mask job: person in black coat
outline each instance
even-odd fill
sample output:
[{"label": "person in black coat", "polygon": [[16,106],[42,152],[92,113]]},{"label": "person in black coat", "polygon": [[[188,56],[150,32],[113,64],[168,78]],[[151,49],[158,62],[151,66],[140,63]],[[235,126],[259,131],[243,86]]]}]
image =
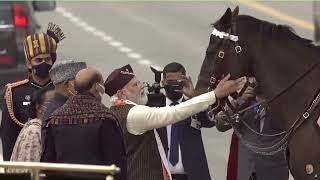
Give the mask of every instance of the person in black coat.
[{"label": "person in black coat", "polygon": [[26,37],[23,43],[25,52],[26,62],[29,78],[18,82],[7,84],[5,88],[4,103],[2,109],[2,120],[0,129],[0,133],[3,147],[3,158],[5,161],[9,161],[11,156],[16,139],[24,125],[31,117],[29,116],[32,114],[30,104],[31,96],[35,91],[48,86],[53,89],[53,86],[49,76],[49,71],[56,60],[56,56],[57,44],[65,37],[60,28],[60,27],[50,22],[46,33],[40,32]]},{"label": "person in black coat", "polygon": [[[248,142],[242,141],[244,140],[249,141],[249,144],[264,144],[265,147],[273,146],[276,139],[275,137],[269,137],[258,135],[254,132],[265,134],[277,134],[281,132],[275,128],[271,120],[266,114],[266,108],[260,105],[246,111],[239,117],[238,121],[229,121],[226,112],[221,111],[215,116],[216,122],[216,127],[219,131],[224,132],[235,128],[236,132],[234,131],[231,139],[227,172],[227,180],[289,180],[289,172],[286,159],[285,158],[285,151],[282,150],[274,154],[266,155],[262,153],[258,153],[253,151],[252,147],[248,146]],[[258,86],[255,88],[248,86],[242,95],[236,99],[230,99],[233,105],[237,110],[241,110],[258,102],[262,102],[266,100],[262,92],[261,87]],[[254,84],[256,79],[250,76],[248,79],[250,83]],[[234,114],[228,106],[226,106],[227,112],[230,116]],[[241,135],[239,139],[239,134]],[[276,138],[282,137],[280,136]]]},{"label": "person in black coat", "polygon": [[[125,149],[123,137],[117,118],[111,111],[101,103],[101,99],[104,92],[103,79],[101,74],[95,70],[87,68],[79,71],[75,79],[75,89],[78,94],[69,98],[65,104],[54,112],[49,118],[46,128],[46,136],[44,150],[41,161],[48,162],[99,165],[110,165],[114,164],[121,168],[121,173],[115,176],[117,180],[126,180],[126,165],[127,167]],[[105,175],[97,174],[92,174],[66,173],[66,175],[88,177],[95,179],[105,179]]]},{"label": "person in black coat", "polygon": [[[188,118],[187,120],[179,122],[157,130],[168,158],[169,166],[173,180],[211,180],[201,134],[201,127],[212,127],[216,124],[208,118],[207,112],[203,112]],[[186,70],[180,63],[174,63],[167,64],[163,70],[163,84],[165,89],[166,101],[166,106],[176,105],[193,97],[194,89],[191,79],[186,77]]]},{"label": "person in black coat", "polygon": [[86,63],[72,60],[69,60],[65,61],[57,62],[52,68],[49,73],[50,76],[53,83],[55,87],[55,94],[48,105],[44,114],[43,120],[44,120],[48,119],[51,114],[65,103],[69,97],[75,95],[76,93],[74,89],[74,80],[77,73],[81,70],[87,67]]}]

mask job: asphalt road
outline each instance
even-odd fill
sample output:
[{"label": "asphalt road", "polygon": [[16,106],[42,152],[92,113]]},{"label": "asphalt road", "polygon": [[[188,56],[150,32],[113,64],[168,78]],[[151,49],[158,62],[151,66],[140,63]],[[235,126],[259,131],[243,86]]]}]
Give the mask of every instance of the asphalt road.
[{"label": "asphalt road", "polygon": [[[133,66],[135,72],[142,81],[153,82],[153,75],[149,68],[150,64],[160,68],[173,61],[182,63],[195,84],[205,53],[211,31],[210,24],[216,21],[225,11],[227,7],[235,8],[236,4],[240,6],[240,14],[247,14],[265,20],[281,24],[287,24],[293,27],[299,35],[308,38],[313,38],[313,32],[297,25],[290,24],[286,21],[246,6],[238,2],[231,2],[117,2],[59,2],[57,12],[38,13],[37,18],[45,30],[47,22],[54,22],[60,25],[65,33],[67,38],[58,45],[58,60],[72,59],[86,61],[89,65],[101,71],[105,77],[114,69],[129,63]],[[203,129],[203,137],[212,179],[221,180],[225,179],[226,173],[226,165],[229,148],[231,132],[220,133],[213,127],[212,129]],[[263,4],[271,7],[293,17],[312,23],[312,2],[264,2]],[[103,101],[108,105],[108,97]]]}]

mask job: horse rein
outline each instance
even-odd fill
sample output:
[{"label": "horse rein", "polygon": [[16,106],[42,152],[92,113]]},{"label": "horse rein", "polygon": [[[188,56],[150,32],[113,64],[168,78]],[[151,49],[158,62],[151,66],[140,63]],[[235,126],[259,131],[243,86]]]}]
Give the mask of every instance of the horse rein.
[{"label": "horse rein", "polygon": [[[264,101],[256,103],[250,106],[239,111],[231,117],[235,118],[239,118],[240,115],[258,106],[262,105],[266,107],[270,104],[277,98],[279,97],[291,88],[297,83],[301,80],[318,65],[320,64],[320,60],[319,62],[314,63],[310,68],[295,80],[291,83],[290,82],[289,86],[284,89],[279,93],[267,101]],[[301,120],[301,115],[293,124],[289,129],[280,133],[277,133],[280,135],[289,132],[295,125],[300,118]],[[309,117],[311,112],[309,112],[308,110],[303,113],[302,117],[306,119]],[[318,98],[317,97],[320,96],[320,91],[318,90],[319,91],[318,96],[312,100],[317,100]],[[314,102],[310,105],[310,109],[311,107],[313,106],[311,105],[316,103]],[[258,134],[263,135],[263,134],[258,133]]]},{"label": "horse rein", "polygon": [[[242,137],[241,133],[237,131],[237,129],[232,125],[232,121],[235,122],[239,122],[240,115],[244,114],[244,113],[257,107],[262,105],[268,107],[272,102],[283,94],[291,88],[297,83],[301,80],[318,65],[320,64],[320,60],[310,66],[310,68],[290,84],[276,95],[267,101],[258,102],[248,107],[238,111],[231,116],[226,113],[228,118],[229,123],[234,127],[235,132],[244,142],[246,146],[247,146],[256,153],[267,155],[272,155],[286,148],[288,140],[292,132],[294,132],[297,128],[301,126],[305,120],[309,118],[314,109],[320,104],[320,89],[316,96],[308,106],[308,107],[301,116],[298,117],[290,127],[289,129],[275,134],[265,134],[257,132],[246,123],[244,121],[243,123],[249,130],[258,135],[264,137],[274,137],[284,135],[284,137],[274,144],[272,146],[263,148],[252,145],[252,143]],[[238,42],[239,41],[239,37],[231,34],[219,31],[215,27],[211,34],[218,37],[218,38],[232,41],[236,43],[235,49],[237,54],[238,53],[242,52],[242,49]],[[210,85],[217,85],[217,81],[213,74],[210,79]],[[225,54],[223,50],[219,50],[218,57],[223,60]],[[231,103],[228,99],[223,101],[229,106],[233,112],[235,112],[233,107]],[[260,151],[270,149],[275,147],[279,147],[276,150],[265,152]],[[240,92],[238,96],[248,87],[248,80],[244,87]],[[236,29],[235,28],[235,24],[233,23],[232,30]],[[209,87],[208,90],[212,89],[212,87]],[[212,82],[211,79],[216,80]],[[254,150],[258,148],[260,150]],[[224,49],[224,47],[221,48]]]}]

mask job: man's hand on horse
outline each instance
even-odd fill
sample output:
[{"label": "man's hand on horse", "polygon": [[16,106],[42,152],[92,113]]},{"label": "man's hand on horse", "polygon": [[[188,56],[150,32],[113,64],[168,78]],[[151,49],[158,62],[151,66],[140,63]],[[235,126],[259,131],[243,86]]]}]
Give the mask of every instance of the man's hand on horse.
[{"label": "man's hand on horse", "polygon": [[194,96],[195,90],[190,76],[186,77],[185,75],[184,77],[184,83],[183,90],[184,96],[185,94],[188,98],[192,98]]},{"label": "man's hand on horse", "polygon": [[225,97],[231,94],[232,93],[236,92],[236,91],[241,89],[246,82],[246,78],[244,77],[239,78],[235,80],[229,80],[230,76],[230,74],[229,74],[222,79],[214,90],[216,97],[219,98]]}]

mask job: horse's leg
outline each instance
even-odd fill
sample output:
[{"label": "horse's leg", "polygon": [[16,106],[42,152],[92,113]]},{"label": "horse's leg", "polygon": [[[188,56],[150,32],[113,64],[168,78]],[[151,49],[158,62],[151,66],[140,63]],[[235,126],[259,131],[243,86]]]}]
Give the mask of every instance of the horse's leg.
[{"label": "horse's leg", "polygon": [[298,128],[292,135],[289,142],[289,163],[292,174],[295,180],[314,180],[320,178],[320,128],[316,122],[320,113],[316,113],[317,117],[311,117]]}]

